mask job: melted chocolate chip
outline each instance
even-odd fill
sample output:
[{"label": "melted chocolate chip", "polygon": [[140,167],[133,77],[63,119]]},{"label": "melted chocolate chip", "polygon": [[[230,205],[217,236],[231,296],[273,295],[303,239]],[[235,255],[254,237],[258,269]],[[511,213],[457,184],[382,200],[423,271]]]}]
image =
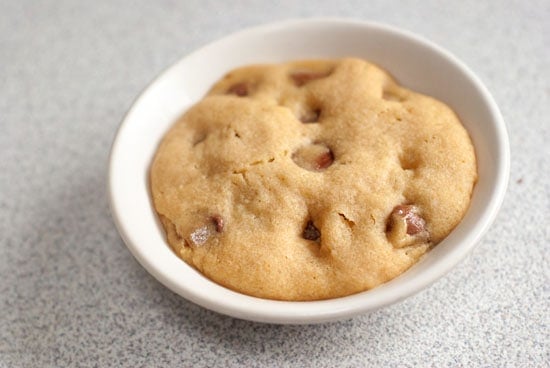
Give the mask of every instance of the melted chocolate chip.
[{"label": "melted chocolate chip", "polygon": [[213,223],[215,227],[216,232],[220,233],[223,231],[224,227],[224,222],[223,218],[219,215],[213,215],[211,218]]},{"label": "melted chocolate chip", "polygon": [[425,220],[420,216],[418,208],[413,205],[397,205],[392,211],[388,220],[386,231],[387,231],[387,237],[394,247],[401,248],[429,241],[430,235],[426,226]]},{"label": "melted chocolate chip", "polygon": [[316,158],[315,163],[316,167],[315,165],[316,170],[323,170],[327,168],[333,164],[334,158],[332,151],[329,148],[329,150],[321,154]]},{"label": "melted chocolate chip", "polygon": [[211,216],[207,221],[197,227],[191,232],[186,240],[186,243],[191,246],[199,246],[204,244],[208,241],[210,237],[222,232],[224,228],[224,220],[220,215],[216,214]]},{"label": "melted chocolate chip", "polygon": [[321,171],[327,169],[334,161],[334,156],[331,150],[325,145],[321,143],[314,144],[309,144],[298,149],[292,156],[293,161],[299,166],[310,171]]},{"label": "melted chocolate chip", "polygon": [[392,212],[392,215],[396,215],[404,218],[406,222],[407,226],[407,231],[406,231],[408,235],[415,235],[422,232],[426,231],[426,225],[424,219],[418,215],[416,207],[409,205],[397,205]]},{"label": "melted chocolate chip", "polygon": [[308,221],[308,222],[302,234],[303,238],[308,240],[317,241],[320,237],[321,236],[320,232],[315,226],[312,221]]},{"label": "melted chocolate chip", "polygon": [[419,213],[419,209],[415,206],[410,204],[402,204],[395,207],[390,214],[386,228],[386,235],[395,248],[401,248],[423,243],[429,242],[430,238],[430,234],[426,225],[426,222]]}]

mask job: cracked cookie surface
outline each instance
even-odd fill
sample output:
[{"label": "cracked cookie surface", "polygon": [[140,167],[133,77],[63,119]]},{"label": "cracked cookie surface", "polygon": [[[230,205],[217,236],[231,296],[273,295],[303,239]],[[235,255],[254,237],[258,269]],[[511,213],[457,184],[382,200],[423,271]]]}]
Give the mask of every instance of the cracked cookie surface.
[{"label": "cracked cookie surface", "polygon": [[205,98],[190,108],[163,138],[151,166],[150,178],[153,201],[171,247],[184,260],[212,280],[233,290],[258,297],[285,300],[312,300],[339,297],[370,289],[392,279],[408,269],[426,252],[449,234],[465,215],[477,176],[474,150],[468,135],[451,109],[439,101],[401,87],[382,69],[363,60],[349,58],[338,60],[297,61],[282,64],[249,66],[232,71],[214,85]]}]

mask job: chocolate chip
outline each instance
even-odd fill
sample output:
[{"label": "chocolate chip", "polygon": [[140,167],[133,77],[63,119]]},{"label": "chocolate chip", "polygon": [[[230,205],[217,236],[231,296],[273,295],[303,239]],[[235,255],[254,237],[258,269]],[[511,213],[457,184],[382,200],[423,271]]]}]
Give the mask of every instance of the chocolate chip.
[{"label": "chocolate chip", "polygon": [[429,241],[429,233],[427,229],[426,223],[419,213],[419,210],[415,205],[406,205],[397,205],[392,211],[389,218],[386,229],[388,238],[392,242],[394,246],[399,248],[412,245],[418,243]]},{"label": "chocolate chip", "polygon": [[332,151],[328,150],[328,151],[322,153],[316,158],[315,163],[316,167],[315,165],[316,170],[323,170],[327,168],[333,164],[334,158]]},{"label": "chocolate chip", "polygon": [[227,90],[227,93],[236,95],[240,97],[248,96],[249,93],[247,84],[245,82],[241,82],[233,85]]},{"label": "chocolate chip", "polygon": [[301,71],[297,71],[292,73],[291,72],[290,76],[294,82],[295,85],[299,87],[313,80],[322,78],[327,77],[330,73],[330,71],[328,72]]},{"label": "chocolate chip", "polygon": [[205,244],[209,238],[217,233],[221,233],[224,228],[224,220],[220,215],[216,214],[217,215],[213,215],[201,225],[197,226],[189,235],[186,241],[190,246],[199,246]]},{"label": "chocolate chip", "polygon": [[392,212],[392,216],[396,215],[401,217],[405,219],[407,226],[407,231],[406,231],[408,235],[415,235],[424,231],[426,226],[424,219],[418,215],[416,207],[411,205],[397,205]]},{"label": "chocolate chip", "polygon": [[303,238],[308,240],[317,241],[320,237],[321,236],[320,232],[315,226],[312,221],[308,221],[308,222],[302,234]]},{"label": "chocolate chip", "polygon": [[325,145],[321,143],[317,143],[304,146],[298,149],[292,156],[293,161],[299,166],[310,171],[321,171],[327,169],[334,161],[334,156],[331,150]]},{"label": "chocolate chip", "polygon": [[215,228],[216,232],[220,233],[223,231],[224,227],[224,222],[223,218],[219,215],[213,215],[211,218],[213,223],[215,226]]}]

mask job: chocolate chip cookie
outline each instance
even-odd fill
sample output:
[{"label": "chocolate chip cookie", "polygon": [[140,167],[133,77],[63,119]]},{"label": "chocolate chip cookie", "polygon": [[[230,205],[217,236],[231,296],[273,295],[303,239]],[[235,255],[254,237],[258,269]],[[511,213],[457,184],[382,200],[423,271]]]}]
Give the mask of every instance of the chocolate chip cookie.
[{"label": "chocolate chip cookie", "polygon": [[172,249],[184,260],[213,281],[239,292],[259,297],[283,300],[315,300],[339,297],[370,289],[390,280],[407,270],[425,253],[448,235],[464,216],[477,178],[475,154],[470,138],[453,111],[443,103],[400,86],[382,69],[364,60],[348,58],[339,60],[296,61],[282,64],[246,66],[232,71],[215,84],[207,95],[184,114],[163,138],[151,166],[150,179],[153,202]]}]

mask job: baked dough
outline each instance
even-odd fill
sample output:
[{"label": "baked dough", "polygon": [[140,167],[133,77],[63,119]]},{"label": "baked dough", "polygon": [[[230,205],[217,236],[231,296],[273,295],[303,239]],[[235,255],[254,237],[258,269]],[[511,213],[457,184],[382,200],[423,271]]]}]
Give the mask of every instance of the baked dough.
[{"label": "baked dough", "polygon": [[314,300],[341,297],[373,288],[398,276],[414,264],[422,255],[448,235],[465,215],[477,177],[475,154],[470,138],[453,111],[437,100],[401,87],[383,69],[363,60],[348,58],[339,60],[294,61],[282,64],[246,66],[232,71],[214,85],[206,97],[189,109],[164,137],[153,160],[150,173],[153,202],[172,248],[182,259],[212,280],[236,291],[257,297],[284,300]]}]

